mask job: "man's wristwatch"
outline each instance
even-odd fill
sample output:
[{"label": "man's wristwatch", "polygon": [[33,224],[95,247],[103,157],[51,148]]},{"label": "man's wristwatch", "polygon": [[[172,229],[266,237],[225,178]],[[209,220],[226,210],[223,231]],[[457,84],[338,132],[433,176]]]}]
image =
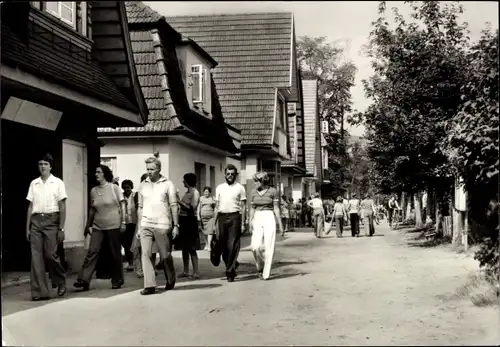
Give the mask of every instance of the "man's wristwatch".
[{"label": "man's wristwatch", "polygon": [[174,228],[175,227],[179,228],[180,227],[179,224],[174,224]]}]

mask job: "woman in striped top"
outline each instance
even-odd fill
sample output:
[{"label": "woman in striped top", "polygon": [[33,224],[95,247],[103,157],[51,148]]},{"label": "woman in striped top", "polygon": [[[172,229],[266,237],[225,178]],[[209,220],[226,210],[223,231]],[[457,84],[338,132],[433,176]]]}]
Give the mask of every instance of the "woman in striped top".
[{"label": "woman in striped top", "polygon": [[256,187],[251,193],[250,206],[250,223],[252,230],[251,248],[256,261],[256,266],[259,273],[259,277],[265,280],[269,278],[274,250],[276,233],[276,225],[279,224],[279,231],[283,234],[283,226],[280,214],[280,209],[279,194],[275,188],[269,186],[269,177],[267,173],[263,172],[258,172],[253,177]]}]

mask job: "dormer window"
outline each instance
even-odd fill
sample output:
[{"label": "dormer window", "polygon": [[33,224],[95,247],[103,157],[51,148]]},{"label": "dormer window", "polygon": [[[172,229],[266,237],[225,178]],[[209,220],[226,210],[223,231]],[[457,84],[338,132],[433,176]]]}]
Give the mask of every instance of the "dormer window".
[{"label": "dormer window", "polygon": [[192,93],[192,99],[193,103],[203,103],[204,99],[205,91],[205,75],[203,67],[201,64],[196,64],[191,66],[191,73],[193,86]]},{"label": "dormer window", "polygon": [[45,4],[47,12],[54,16],[58,18],[65,23],[76,29],[76,2],[50,2],[46,1]]}]

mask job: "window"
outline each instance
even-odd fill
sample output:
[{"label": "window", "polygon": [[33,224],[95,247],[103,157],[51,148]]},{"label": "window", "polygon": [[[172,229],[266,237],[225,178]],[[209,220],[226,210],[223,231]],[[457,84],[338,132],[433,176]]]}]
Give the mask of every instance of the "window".
[{"label": "window", "polygon": [[74,28],[76,28],[76,2],[45,2],[46,10],[49,13],[58,18],[67,24],[71,25]]},{"label": "window", "polygon": [[324,120],[323,122],[322,120],[322,133],[327,134],[329,133],[329,126],[328,121]]},{"label": "window", "polygon": [[204,71],[202,65],[198,64],[196,65],[192,65],[191,67],[192,87],[193,85],[192,94],[192,98],[193,102],[198,103],[203,102],[203,98],[205,93],[204,78]]},{"label": "window", "polygon": [[100,162],[103,165],[105,165],[109,167],[112,171],[114,176],[118,176],[117,171],[117,158],[115,157],[101,157]]}]

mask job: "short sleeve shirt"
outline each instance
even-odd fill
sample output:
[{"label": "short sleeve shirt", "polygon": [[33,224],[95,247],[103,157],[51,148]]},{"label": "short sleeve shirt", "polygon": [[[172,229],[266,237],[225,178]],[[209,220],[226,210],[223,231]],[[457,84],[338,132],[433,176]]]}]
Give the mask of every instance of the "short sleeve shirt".
[{"label": "short sleeve shirt", "polygon": [[141,227],[149,227],[163,229],[170,229],[172,226],[172,222],[171,205],[177,205],[177,195],[175,187],[173,183],[162,175],[159,180],[155,182],[152,182],[149,177],[142,183],[139,189],[139,192],[142,197],[142,212]]},{"label": "short sleeve shirt", "polygon": [[253,189],[251,195],[251,204],[256,211],[274,210],[274,203],[279,201],[279,196],[277,190],[272,187],[267,188],[269,189],[260,192],[256,189]]},{"label": "short sleeve shirt", "polygon": [[125,199],[121,190],[117,185],[110,183],[103,187],[99,186],[93,187],[90,194],[91,198],[91,206],[96,210],[92,227],[98,230],[110,230],[119,229],[121,224],[120,206],[120,202],[125,201]]},{"label": "short sleeve shirt", "polygon": [[59,202],[67,198],[65,186],[63,181],[57,177],[50,175],[45,182],[39,177],[31,182],[28,191],[26,199],[32,203],[32,214],[49,213],[54,213],[59,212]]},{"label": "short sleeve shirt", "polygon": [[219,203],[218,207],[218,212],[224,213],[228,213],[241,212],[241,207],[240,202],[246,200],[246,192],[244,187],[239,183],[236,182],[231,185],[224,183],[217,186],[216,191],[215,200]]}]

